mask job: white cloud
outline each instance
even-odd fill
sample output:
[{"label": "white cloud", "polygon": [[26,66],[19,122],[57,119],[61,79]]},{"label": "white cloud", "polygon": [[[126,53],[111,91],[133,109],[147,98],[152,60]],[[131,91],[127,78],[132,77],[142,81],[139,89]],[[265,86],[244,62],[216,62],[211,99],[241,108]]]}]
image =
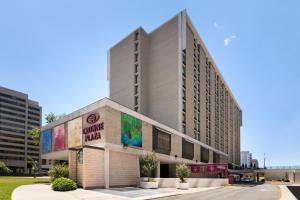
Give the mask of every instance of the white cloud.
[{"label": "white cloud", "polygon": [[218,30],[222,29],[221,28],[221,26],[216,22],[214,22],[213,26]]},{"label": "white cloud", "polygon": [[224,41],[224,45],[225,47],[229,45],[232,41],[232,40],[236,39],[237,36],[236,35],[232,35],[230,36],[225,38]]}]

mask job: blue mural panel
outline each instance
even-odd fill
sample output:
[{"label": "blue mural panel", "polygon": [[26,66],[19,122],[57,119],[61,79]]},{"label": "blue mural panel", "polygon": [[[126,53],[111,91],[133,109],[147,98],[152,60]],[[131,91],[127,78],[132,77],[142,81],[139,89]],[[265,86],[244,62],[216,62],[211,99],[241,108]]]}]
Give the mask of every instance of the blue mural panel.
[{"label": "blue mural panel", "polygon": [[44,153],[48,153],[52,151],[52,131],[53,130],[49,129],[42,132],[42,152]]}]

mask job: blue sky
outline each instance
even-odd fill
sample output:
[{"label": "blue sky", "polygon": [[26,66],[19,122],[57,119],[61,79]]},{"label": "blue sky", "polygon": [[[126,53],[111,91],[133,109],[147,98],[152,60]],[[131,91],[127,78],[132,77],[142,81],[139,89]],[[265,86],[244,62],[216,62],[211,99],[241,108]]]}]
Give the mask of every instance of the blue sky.
[{"label": "blue sky", "polygon": [[262,165],[264,151],[267,158],[267,165],[300,165],[300,136],[299,132],[300,122],[299,94],[300,77],[299,54],[300,40],[299,9],[300,5],[299,1],[261,1],[257,0],[245,1],[190,1],[145,0],[94,1],[65,0],[37,1],[30,0],[24,1],[0,1],[0,85],[9,88],[28,93],[31,99],[38,100],[43,107],[44,114],[52,111],[57,114],[68,113],[73,111],[108,95],[108,81],[106,80],[107,50],[139,25],[149,32],[173,16],[181,10],[186,9],[188,13],[227,82],[243,110],[243,126],[241,130],[241,145],[243,150],[250,150]]}]

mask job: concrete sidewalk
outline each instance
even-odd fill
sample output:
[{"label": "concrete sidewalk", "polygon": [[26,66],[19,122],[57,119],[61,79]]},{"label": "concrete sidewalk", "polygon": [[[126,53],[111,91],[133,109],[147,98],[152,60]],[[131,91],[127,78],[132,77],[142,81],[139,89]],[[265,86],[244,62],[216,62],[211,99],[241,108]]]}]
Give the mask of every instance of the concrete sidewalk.
[{"label": "concrete sidewalk", "polygon": [[297,200],[297,199],[287,187],[287,185],[281,185],[279,186],[281,191],[281,196],[280,200]]},{"label": "concrete sidewalk", "polygon": [[118,200],[127,200],[131,199],[136,200],[149,199],[163,197],[179,195],[210,190],[215,189],[220,187],[200,188],[191,188],[188,190],[179,190],[175,188],[170,188],[148,189],[144,189],[133,187],[118,188],[106,189],[100,189],[90,190],[78,189],[73,191],[65,192],[56,192],[52,190],[50,185],[46,184],[35,184],[33,185],[26,185],[16,188],[13,192],[12,196],[12,200],[66,200],[109,200],[113,199]]}]

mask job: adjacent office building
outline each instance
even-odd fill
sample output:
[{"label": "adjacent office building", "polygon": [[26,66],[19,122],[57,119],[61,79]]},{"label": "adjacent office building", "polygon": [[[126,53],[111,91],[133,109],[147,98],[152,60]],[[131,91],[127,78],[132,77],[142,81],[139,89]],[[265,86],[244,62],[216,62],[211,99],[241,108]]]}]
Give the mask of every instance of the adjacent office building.
[{"label": "adjacent office building", "polygon": [[141,27],[135,30],[109,50],[108,61],[109,98],[135,111],[171,127],[228,155],[228,162],[238,166],[240,165],[240,128],[242,124],[242,111],[208,51],[186,12],[187,11],[183,11],[153,31],[148,33]]},{"label": "adjacent office building", "polygon": [[36,160],[40,161],[39,146],[35,145],[31,137],[26,133],[34,127],[41,127],[41,115],[42,109],[39,105],[38,102],[28,99],[28,95],[23,93],[12,90],[2,87],[0,87],[0,160],[5,162],[6,165],[16,173],[29,173],[27,158],[29,156]]},{"label": "adjacent office building", "polygon": [[252,153],[249,151],[241,151],[241,165],[245,167],[246,168],[250,167],[250,166],[252,162]]}]

